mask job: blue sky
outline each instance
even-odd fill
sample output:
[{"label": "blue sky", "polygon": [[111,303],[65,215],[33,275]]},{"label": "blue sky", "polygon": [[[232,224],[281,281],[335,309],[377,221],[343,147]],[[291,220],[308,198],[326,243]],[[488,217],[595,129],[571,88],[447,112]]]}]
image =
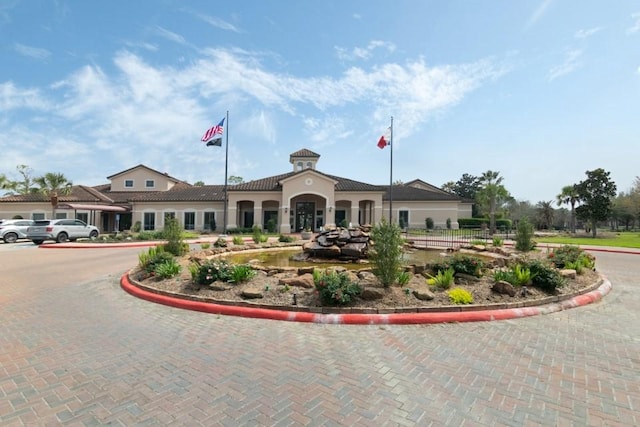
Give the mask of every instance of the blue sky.
[{"label": "blue sky", "polygon": [[118,1],[0,1],[0,172],[16,180],[16,164],[27,164],[36,175],[60,171],[75,184],[97,185],[107,182],[106,177],[141,163],[181,179],[216,184],[224,183],[225,147],[205,147],[199,137],[229,112],[229,174],[251,180],[290,171],[289,154],[305,147],[322,155],[318,167],[323,172],[374,184],[389,184],[390,149],[375,146],[394,116],[393,181],[420,179],[439,186],[465,174],[480,175],[488,169],[500,171],[506,187],[517,200],[553,200],[563,186],[584,180],[586,171],[601,167],[610,172],[620,191],[627,191],[640,171],[640,6],[637,1],[522,0],[466,1],[369,0],[361,1]]}]

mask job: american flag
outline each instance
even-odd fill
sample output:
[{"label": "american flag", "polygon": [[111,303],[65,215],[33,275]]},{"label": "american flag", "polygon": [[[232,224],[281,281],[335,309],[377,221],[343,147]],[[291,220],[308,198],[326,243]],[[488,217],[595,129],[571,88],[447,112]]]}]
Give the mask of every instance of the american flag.
[{"label": "american flag", "polygon": [[203,142],[207,142],[212,139],[217,135],[219,135],[223,134],[224,128],[223,126],[225,118],[223,118],[218,125],[214,126],[206,131],[204,135],[202,136],[201,141]]}]

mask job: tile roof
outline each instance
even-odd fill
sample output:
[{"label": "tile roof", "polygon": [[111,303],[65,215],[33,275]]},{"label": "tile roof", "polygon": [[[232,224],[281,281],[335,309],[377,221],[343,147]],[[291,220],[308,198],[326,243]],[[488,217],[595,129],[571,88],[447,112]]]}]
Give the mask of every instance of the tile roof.
[{"label": "tile roof", "polygon": [[306,149],[302,149],[290,154],[290,158],[297,157],[309,157],[318,158],[321,156],[320,155],[310,150]]},{"label": "tile roof", "polygon": [[[392,191],[393,201],[461,201],[460,197],[452,194],[431,191],[405,185],[393,185],[393,193]],[[386,193],[383,196],[383,200],[387,201],[390,199],[389,194],[389,186],[382,187]]]},{"label": "tile roof", "polygon": [[[110,202],[109,198],[92,188],[80,185],[75,185],[71,187],[71,193],[67,195],[59,195],[58,199],[59,203],[66,202]],[[6,196],[0,198],[0,203],[9,202],[49,202],[50,200],[47,195],[37,192],[39,193],[31,193],[23,195],[19,194]]]},{"label": "tile roof", "polygon": [[142,164],[139,164],[135,166],[107,177],[107,179],[111,180],[112,178],[126,173],[136,169],[138,168],[142,168],[146,169],[155,173],[166,177],[177,182],[183,182],[183,181],[177,178],[171,176],[166,173],[161,172]]},{"label": "tile roof", "polygon": [[211,185],[195,186],[187,184],[178,184],[166,191],[148,192],[140,192],[129,199],[135,202],[145,202],[183,201],[224,201],[224,185]]}]

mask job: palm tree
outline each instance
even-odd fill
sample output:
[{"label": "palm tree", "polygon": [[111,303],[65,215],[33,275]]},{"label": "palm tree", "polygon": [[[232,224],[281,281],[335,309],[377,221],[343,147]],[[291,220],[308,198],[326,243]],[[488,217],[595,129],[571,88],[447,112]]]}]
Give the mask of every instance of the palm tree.
[{"label": "palm tree", "polygon": [[552,206],[552,201],[539,201],[536,206],[538,210],[539,223],[542,227],[540,228],[549,229],[553,223],[554,214],[554,210]]},{"label": "palm tree", "polygon": [[13,189],[14,183],[7,178],[4,174],[0,174],[0,190],[9,190]]},{"label": "palm tree", "polygon": [[34,181],[39,187],[38,191],[46,195],[50,199],[52,207],[52,218],[55,218],[55,210],[58,204],[58,197],[62,195],[67,195],[71,193],[72,187],[72,183],[61,173],[53,173],[49,172],[42,176],[35,179]]},{"label": "palm tree", "polygon": [[482,188],[479,190],[478,195],[479,201],[487,207],[490,220],[490,234],[492,235],[496,232],[495,218],[497,205],[509,199],[509,193],[502,184],[503,178],[499,176],[499,172],[488,170],[479,178]]},{"label": "palm tree", "polygon": [[569,204],[571,209],[570,220],[570,232],[575,234],[576,230],[575,228],[576,224],[575,217],[575,206],[580,200],[578,192],[576,185],[569,185],[562,188],[561,193],[556,196],[557,205],[559,206],[563,204]]}]

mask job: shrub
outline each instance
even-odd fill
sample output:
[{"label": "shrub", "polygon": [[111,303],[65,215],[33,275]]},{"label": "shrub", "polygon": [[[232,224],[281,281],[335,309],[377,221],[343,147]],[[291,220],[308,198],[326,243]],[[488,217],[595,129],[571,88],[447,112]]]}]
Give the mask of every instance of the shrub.
[{"label": "shrub", "polygon": [[141,269],[148,273],[155,272],[155,267],[160,264],[174,260],[173,254],[166,252],[164,246],[159,246],[155,247],[150,247],[147,252],[140,253],[138,256],[139,261],[139,265]]},{"label": "shrub", "polygon": [[448,294],[449,298],[452,303],[457,305],[462,304],[473,304],[473,296],[467,291],[461,288],[455,288],[447,292]]},{"label": "shrub", "polygon": [[319,295],[320,299],[323,304],[334,306],[339,305],[344,305],[349,303],[357,296],[361,294],[362,289],[358,283],[351,282],[348,275],[343,272],[321,272],[314,269],[314,283]]},{"label": "shrub", "polygon": [[176,218],[167,217],[165,220],[164,236],[167,241],[165,245],[165,249],[170,253],[176,256],[180,256],[184,254],[189,250],[185,251],[184,242],[182,235],[183,230]]},{"label": "shrub", "polygon": [[159,240],[164,238],[163,235],[162,231],[140,231],[136,236],[136,240],[146,241],[149,240]]},{"label": "shrub", "polygon": [[450,218],[447,218],[446,221],[446,227],[447,229],[451,229],[451,227],[452,223]]},{"label": "shrub", "polygon": [[481,269],[484,268],[484,262],[476,257],[465,255],[460,254],[456,254],[450,261],[450,266],[454,269],[455,273],[461,273],[470,275],[480,277],[481,273]]},{"label": "shrub", "polygon": [[295,240],[292,236],[288,236],[284,235],[280,234],[282,235],[279,235],[278,240],[279,242],[288,243],[295,241]]},{"label": "shrub", "polygon": [[218,248],[222,248],[227,247],[227,242],[225,238],[221,237],[220,237],[214,242],[214,246]]},{"label": "shrub", "polygon": [[512,270],[506,270],[498,269],[493,272],[493,280],[496,282],[501,281],[505,281],[514,284],[516,280],[514,276],[514,274]]},{"label": "shrub", "polygon": [[210,221],[209,223],[210,231],[213,232],[216,230],[217,226],[216,222],[215,217],[212,216]]},{"label": "shrub", "polygon": [[271,218],[267,221],[266,225],[267,231],[270,233],[275,233],[277,224],[276,219],[272,218]]},{"label": "shrub", "polygon": [[205,250],[210,248],[211,246],[211,244],[209,243],[201,243],[201,249]]},{"label": "shrub", "polygon": [[250,266],[246,264],[238,264],[240,265],[235,265],[231,267],[230,273],[230,277],[229,282],[236,283],[236,284],[244,282],[249,280],[253,278],[256,274],[255,270]]},{"label": "shrub", "polygon": [[552,252],[548,254],[548,258],[556,267],[561,269],[565,267],[567,263],[573,263],[577,262],[579,258],[583,255],[584,251],[577,246],[573,245],[564,245],[564,246],[557,248]]},{"label": "shrub", "polygon": [[516,234],[516,241],[515,248],[520,251],[524,252],[528,252],[535,248],[535,243],[532,239],[533,235],[533,226],[529,222],[526,217],[520,220],[517,227]]},{"label": "shrub", "polygon": [[492,245],[495,247],[502,247],[504,243],[503,239],[500,238],[496,236],[494,236],[492,240]]},{"label": "shrub", "polygon": [[437,272],[436,276],[429,276],[429,280],[427,280],[427,283],[433,286],[438,289],[446,289],[450,288],[454,281],[454,276],[455,272],[453,268],[449,268],[449,269],[442,271]]},{"label": "shrub", "polygon": [[512,269],[512,274],[514,281],[509,283],[511,283],[516,286],[521,286],[528,285],[532,280],[535,276],[528,267],[524,266],[520,264],[515,264]]},{"label": "shrub", "polygon": [[374,274],[380,281],[385,288],[395,283],[401,270],[402,262],[402,248],[403,240],[401,237],[401,230],[397,225],[388,223],[384,218],[373,228],[370,235],[373,242],[373,246],[369,256],[374,266],[372,270]]},{"label": "shrub", "polygon": [[538,287],[546,292],[553,293],[557,288],[565,285],[565,279],[562,277],[557,269],[546,263],[538,260],[534,260],[529,262],[527,266],[530,270],[532,275],[534,276],[532,280],[534,286]]},{"label": "shrub", "polygon": [[403,271],[398,274],[398,276],[397,281],[399,285],[403,286],[410,282],[410,278],[411,280],[411,275],[410,273],[406,271]]},{"label": "shrub", "polygon": [[348,223],[346,219],[344,219],[340,221],[339,226],[343,228],[348,228]]},{"label": "shrub", "polygon": [[426,228],[429,230],[432,230],[434,227],[434,222],[432,218],[431,217],[427,217],[425,221]]},{"label": "shrub", "polygon": [[257,225],[254,225],[252,229],[252,237],[254,242],[256,243],[260,243],[261,235],[262,237],[262,232],[261,228]]},{"label": "shrub", "polygon": [[242,237],[240,236],[234,236],[232,240],[233,244],[236,245],[243,245],[244,243],[244,241]]},{"label": "shrub", "polygon": [[167,279],[173,277],[177,275],[181,272],[182,268],[176,261],[174,257],[170,259],[165,261],[161,263],[155,265],[154,271],[156,278],[163,279]]},{"label": "shrub", "polygon": [[132,228],[132,231],[136,233],[139,233],[141,230],[141,221],[136,221]]},{"label": "shrub", "polygon": [[[228,282],[231,278],[231,268],[225,260],[211,260],[197,266],[197,269],[190,266],[190,271],[195,283],[200,286],[208,285],[216,281]],[[194,272],[195,274],[195,280],[194,277]]]}]

